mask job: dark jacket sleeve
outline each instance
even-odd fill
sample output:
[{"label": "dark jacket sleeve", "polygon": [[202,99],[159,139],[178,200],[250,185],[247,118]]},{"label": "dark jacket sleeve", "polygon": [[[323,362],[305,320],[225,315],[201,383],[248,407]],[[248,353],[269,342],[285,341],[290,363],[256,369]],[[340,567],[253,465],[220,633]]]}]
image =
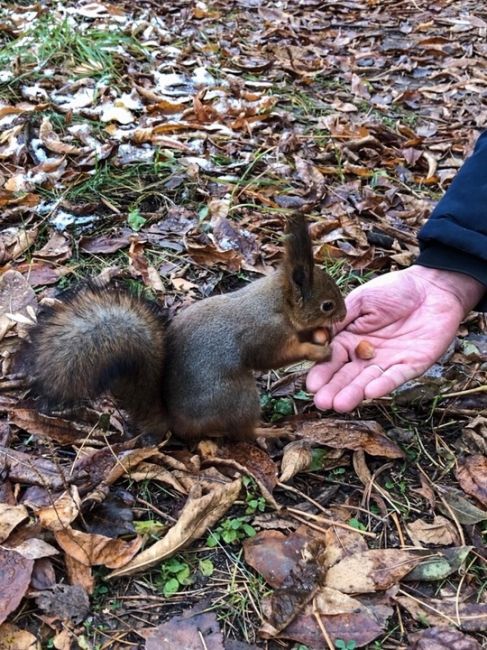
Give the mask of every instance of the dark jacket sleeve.
[{"label": "dark jacket sleeve", "polygon": [[[419,233],[420,254],[415,263],[428,267],[465,273],[481,282],[487,287],[487,132],[484,132],[478,139],[473,153],[462,166],[445,194],[437,205],[428,221]],[[487,295],[477,308],[487,312]]]}]

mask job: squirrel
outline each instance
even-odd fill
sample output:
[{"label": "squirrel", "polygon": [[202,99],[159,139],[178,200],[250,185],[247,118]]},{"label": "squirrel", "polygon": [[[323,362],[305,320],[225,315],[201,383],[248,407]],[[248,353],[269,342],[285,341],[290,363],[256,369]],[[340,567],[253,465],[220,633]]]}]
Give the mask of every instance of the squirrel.
[{"label": "squirrel", "polygon": [[199,300],[180,312],[166,325],[157,305],[123,290],[84,285],[40,314],[36,325],[31,329],[26,358],[34,391],[50,405],[71,405],[82,399],[91,399],[108,392],[129,415],[140,432],[148,440],[161,439],[169,430],[180,439],[194,441],[209,436],[223,436],[236,440],[253,440],[260,416],[259,396],[253,372],[274,369],[301,360],[322,361],[329,359],[329,331],[333,323],[343,319],[346,313],[344,300],[334,280],[314,262],[311,241],[304,216],[299,214],[287,219],[284,259],[276,271],[236,291]]}]

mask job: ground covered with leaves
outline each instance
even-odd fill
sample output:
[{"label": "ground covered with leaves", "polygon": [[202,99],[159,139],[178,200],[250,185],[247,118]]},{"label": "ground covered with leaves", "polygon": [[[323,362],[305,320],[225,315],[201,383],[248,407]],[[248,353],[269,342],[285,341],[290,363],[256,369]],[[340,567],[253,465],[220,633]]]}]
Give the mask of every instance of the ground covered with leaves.
[{"label": "ground covered with leaves", "polygon": [[484,394],[487,351],[484,319],[473,313],[448,351],[426,376],[403,387],[393,396],[368,403],[347,418],[316,411],[304,389],[304,364],[259,376],[264,421],[282,428],[282,439],[258,445],[205,442],[190,450],[175,439],[158,448],[143,448],[127,440],[124,416],[106,399],[79,409],[75,414],[40,414],[30,399],[14,356],[40,305],[89,275],[122,282],[155,299],[172,314],[192,301],[241,286],[273,268],[279,260],[285,216],[298,208],[308,213],[317,261],[326,265],[345,292],[376,274],[409,266],[417,252],[416,233],[464,160],[485,123],[487,10],[479,0],[350,0],[170,2],[0,2],[0,338],[2,365],[0,397],[0,648],[191,648],[226,649],[480,648],[487,641],[487,608],[484,537],[487,514],[487,405]]}]

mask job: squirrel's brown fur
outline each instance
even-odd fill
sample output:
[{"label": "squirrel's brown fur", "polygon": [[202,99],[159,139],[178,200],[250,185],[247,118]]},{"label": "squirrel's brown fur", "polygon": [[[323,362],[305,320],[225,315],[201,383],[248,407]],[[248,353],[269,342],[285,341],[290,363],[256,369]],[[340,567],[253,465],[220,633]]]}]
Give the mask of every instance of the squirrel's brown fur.
[{"label": "squirrel's brown fur", "polygon": [[35,389],[51,403],[64,404],[110,392],[129,413],[142,432],[161,437],[170,428],[180,438],[197,439],[207,435],[221,435],[241,439],[252,439],[259,417],[259,400],[252,370],[266,370],[304,359],[322,361],[328,359],[328,344],[314,344],[311,333],[318,328],[327,327],[345,316],[344,301],[334,281],[319,267],[314,265],[311,245],[304,216],[297,216],[288,221],[285,260],[277,271],[235,292],[198,301],[179,313],[166,328],[154,306],[126,292],[85,286],[41,316],[32,334],[28,357]]}]

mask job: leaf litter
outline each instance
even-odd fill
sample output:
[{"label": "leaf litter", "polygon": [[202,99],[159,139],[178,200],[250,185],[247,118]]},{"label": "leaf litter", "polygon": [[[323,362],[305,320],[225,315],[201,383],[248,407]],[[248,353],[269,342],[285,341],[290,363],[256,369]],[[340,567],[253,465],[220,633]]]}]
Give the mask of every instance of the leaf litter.
[{"label": "leaf litter", "polygon": [[[389,640],[410,647],[480,647],[486,640],[487,606],[481,585],[485,544],[481,528],[486,519],[485,322],[473,314],[461,328],[448,356],[393,397],[367,404],[348,419],[315,412],[302,388],[306,368],[289,368],[260,377],[264,418],[283,432],[279,443],[262,438],[260,447],[210,442],[190,451],[172,440],[155,450],[124,438],[124,418],[106,399],[72,413],[41,414],[30,401],[14,357],[39,306],[86,275],[139,282],[172,314],[193,300],[234,288],[274,267],[280,255],[284,215],[298,208],[308,211],[317,260],[326,264],[345,291],[376,273],[407,267],[417,254],[416,233],[470,151],[485,122],[486,11],[475,0],[403,3],[365,0],[273,4],[262,0],[160,4],[145,0],[138,2],[0,3],[0,220],[0,340],[1,350],[0,405],[0,574],[0,647],[72,647],[159,647],[166,644],[214,648],[291,646],[352,648]],[[169,601],[160,595],[174,557],[193,575]],[[245,565],[235,543],[222,543],[230,529],[234,540],[244,537]],[[212,558],[213,571],[205,577],[194,558]],[[221,531],[217,548],[206,546],[209,529]],[[205,606],[194,609],[204,594]]]}]

